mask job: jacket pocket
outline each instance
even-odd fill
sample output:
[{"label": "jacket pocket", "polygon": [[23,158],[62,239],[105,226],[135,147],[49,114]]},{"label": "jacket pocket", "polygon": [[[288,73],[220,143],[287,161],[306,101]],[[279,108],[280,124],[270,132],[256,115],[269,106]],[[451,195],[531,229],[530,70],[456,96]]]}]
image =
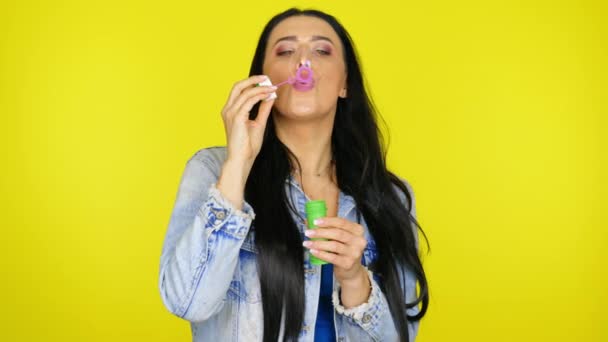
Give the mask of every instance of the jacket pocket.
[{"label": "jacket pocket", "polygon": [[244,302],[253,304],[261,302],[261,291],[258,272],[257,269],[257,262],[256,253],[246,248],[241,248],[239,254],[239,260],[234,277],[230,284],[229,291],[232,297],[236,299],[240,302]]}]

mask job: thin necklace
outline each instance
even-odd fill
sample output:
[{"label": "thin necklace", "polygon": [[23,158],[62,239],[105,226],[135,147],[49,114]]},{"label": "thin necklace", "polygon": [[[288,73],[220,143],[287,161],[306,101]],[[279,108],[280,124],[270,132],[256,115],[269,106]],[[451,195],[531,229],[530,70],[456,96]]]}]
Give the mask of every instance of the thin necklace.
[{"label": "thin necklace", "polygon": [[[332,157],[327,167],[326,167],[321,171],[325,171],[329,169],[335,161]],[[324,173],[325,172],[320,172],[315,175],[318,177],[322,176]],[[300,173],[298,169],[294,169],[293,171],[298,174],[300,174]]]},{"label": "thin necklace", "polygon": [[[335,159],[332,158],[329,163],[327,167],[322,171],[324,171],[328,169],[335,163]],[[303,185],[300,185],[301,187],[302,192],[309,198],[313,198],[307,194],[304,189]],[[339,191],[336,200],[336,209],[339,205]],[[294,172],[299,175],[299,171],[296,169],[294,169]],[[319,177],[324,173],[317,173],[316,176]],[[329,183],[333,183],[334,182],[331,178]]]}]

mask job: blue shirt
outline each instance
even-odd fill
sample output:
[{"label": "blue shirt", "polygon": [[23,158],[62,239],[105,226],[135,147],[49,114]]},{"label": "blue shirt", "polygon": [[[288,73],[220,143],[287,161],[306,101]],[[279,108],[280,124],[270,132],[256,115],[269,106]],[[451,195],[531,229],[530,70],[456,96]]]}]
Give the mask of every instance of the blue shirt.
[{"label": "blue shirt", "polygon": [[315,326],[315,335],[314,342],[335,342],[334,313],[332,301],[333,277],[333,264],[322,265],[321,278],[321,286],[319,298],[319,302],[316,325]]},{"label": "blue shirt", "polygon": [[[227,147],[213,147],[200,150],[189,159],[182,174],[168,226],[160,258],[159,289],[162,301],[169,312],[190,322],[193,341],[240,341],[255,342],[262,341],[263,331],[263,315],[261,291],[257,267],[257,251],[255,247],[255,229],[250,229],[255,218],[254,208],[245,200],[239,210],[217,189],[216,184],[227,156]],[[371,293],[366,303],[347,309],[341,305],[338,298],[339,283],[332,284],[332,300],[335,335],[339,341],[397,341],[397,334],[384,293],[380,289],[373,273],[368,271],[372,288]],[[308,251],[304,258],[305,285],[305,312],[298,342],[313,342],[321,296],[322,266],[310,264]],[[305,238],[305,204],[309,199],[294,178],[290,176],[284,181],[287,197],[298,213],[290,212],[304,242]],[[337,216],[356,222],[357,210],[354,199],[340,190]],[[377,249],[364,219],[360,223],[364,229],[367,244],[362,256],[362,265],[367,266],[377,259]],[[399,269],[407,301],[412,302],[415,298],[416,283],[413,275],[408,269]],[[410,322],[408,326],[410,342],[414,341],[420,322]],[[406,206],[405,196],[394,186],[402,202]],[[412,316],[419,308],[412,308],[407,311]],[[281,314],[276,315],[268,319],[281,319]]]}]

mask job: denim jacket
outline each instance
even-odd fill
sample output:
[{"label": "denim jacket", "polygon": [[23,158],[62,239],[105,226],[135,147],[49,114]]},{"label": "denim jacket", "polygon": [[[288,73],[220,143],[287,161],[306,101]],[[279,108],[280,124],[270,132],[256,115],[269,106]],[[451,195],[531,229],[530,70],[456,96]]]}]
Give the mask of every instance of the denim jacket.
[{"label": "denim jacket", "polygon": [[[245,201],[241,210],[236,209],[219,191],[216,186],[227,152],[226,147],[210,147],[198,151],[186,164],[181,180],[163,246],[160,262],[159,287],[163,303],[172,314],[191,322],[193,341],[263,341],[263,316],[261,292],[256,262],[255,231],[249,229],[255,217],[254,209]],[[342,306],[338,297],[339,285],[334,276],[333,304],[336,341],[398,341],[398,336],[386,299],[378,284],[376,277],[368,270],[372,288],[367,303],[348,309]],[[305,254],[305,315],[298,341],[314,342],[314,332],[320,288],[321,266],[309,264],[309,252]],[[293,177],[285,180],[286,194],[292,194],[290,199],[303,217],[307,197]],[[338,216],[356,222],[356,209],[354,199],[340,191],[339,197]],[[362,258],[362,265],[369,266],[377,256],[375,244],[363,219],[362,225],[368,242]],[[411,302],[415,299],[416,282],[410,270],[401,270],[407,295],[406,301]],[[418,322],[410,322],[408,326],[410,341],[414,341],[418,328]],[[304,241],[305,226],[303,220],[292,213]],[[410,315],[416,314],[418,307],[407,309]],[[280,336],[282,341],[283,332],[281,328]],[[406,198],[402,195],[404,206]]]}]

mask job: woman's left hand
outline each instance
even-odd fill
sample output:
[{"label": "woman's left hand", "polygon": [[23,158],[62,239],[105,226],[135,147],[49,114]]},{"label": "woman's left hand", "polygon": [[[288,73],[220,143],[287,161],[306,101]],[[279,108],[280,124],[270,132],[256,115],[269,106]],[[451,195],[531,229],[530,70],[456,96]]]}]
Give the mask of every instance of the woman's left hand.
[{"label": "woman's left hand", "polygon": [[340,217],[323,217],[325,218],[315,220],[315,224],[318,228],[305,230],[305,235],[310,238],[325,238],[329,241],[316,241],[308,240],[303,243],[305,247],[309,248],[311,253],[318,258],[334,264],[334,274],[342,286],[355,282],[359,282],[363,277],[367,278],[367,272],[361,263],[361,258],[368,241],[364,238],[364,228],[359,224]]}]

